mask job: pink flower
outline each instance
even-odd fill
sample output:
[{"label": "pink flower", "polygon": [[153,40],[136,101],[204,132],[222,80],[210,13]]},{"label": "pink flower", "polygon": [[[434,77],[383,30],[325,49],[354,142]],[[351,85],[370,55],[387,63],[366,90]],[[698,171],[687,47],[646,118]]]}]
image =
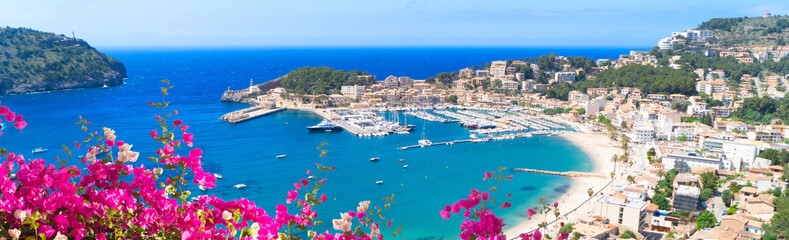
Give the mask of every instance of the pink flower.
[{"label": "pink flower", "polygon": [[190,147],[194,146],[193,145],[193,134],[189,133],[184,133],[182,136],[183,141]]},{"label": "pink flower", "polygon": [[290,203],[298,198],[298,193],[295,191],[288,191],[288,194],[286,202],[287,204],[291,204]]},{"label": "pink flower", "polygon": [[303,179],[299,181],[302,183],[300,184],[304,184],[302,185],[307,186],[309,184],[309,180]]},{"label": "pink flower", "polygon": [[511,207],[511,203],[510,203],[506,201],[505,202],[505,203],[501,205],[501,209],[503,209]]},{"label": "pink flower", "polygon": [[439,211],[439,215],[444,219],[449,219],[451,216],[451,209],[450,205],[446,205],[444,210]]},{"label": "pink flower", "polygon": [[322,194],[320,198],[321,202],[326,202],[328,198],[327,197],[325,194]]},{"label": "pink flower", "polygon": [[483,181],[486,181],[486,179],[491,178],[493,178],[493,172],[485,172],[484,175]]},{"label": "pink flower", "polygon": [[174,125],[174,126],[178,126],[184,122],[181,120],[176,119],[176,120],[173,121]]},{"label": "pink flower", "polygon": [[14,121],[16,115],[15,112],[10,112],[5,115],[6,116],[5,120],[9,122]]},{"label": "pink flower", "polygon": [[148,134],[152,137],[150,138],[157,138],[158,136],[158,132],[156,130],[152,130],[152,132]]},{"label": "pink flower", "polygon": [[553,204],[554,208],[558,207],[558,201],[557,201]]}]

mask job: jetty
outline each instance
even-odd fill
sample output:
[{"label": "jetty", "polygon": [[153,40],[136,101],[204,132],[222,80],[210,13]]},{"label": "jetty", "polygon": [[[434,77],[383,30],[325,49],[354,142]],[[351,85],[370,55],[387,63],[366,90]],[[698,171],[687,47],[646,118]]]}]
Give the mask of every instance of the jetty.
[{"label": "jetty", "polygon": [[589,177],[602,178],[606,179],[610,177],[603,174],[587,172],[570,171],[564,172],[560,172],[540,170],[524,168],[516,168],[512,171],[516,171],[549,175],[563,176],[565,177],[580,178]]},{"label": "jetty", "polygon": [[284,110],[286,108],[269,108],[258,106],[254,106],[249,108],[239,110],[223,115],[219,119],[227,121],[231,124],[233,124],[245,121],[263,116]]}]

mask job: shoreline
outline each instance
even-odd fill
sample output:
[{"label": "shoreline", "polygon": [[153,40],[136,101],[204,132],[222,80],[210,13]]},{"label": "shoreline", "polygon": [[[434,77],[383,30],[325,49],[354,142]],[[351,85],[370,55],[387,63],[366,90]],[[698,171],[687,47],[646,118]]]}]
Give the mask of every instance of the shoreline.
[{"label": "shoreline", "polygon": [[[592,172],[606,175],[613,171],[613,165],[610,161],[613,155],[617,155],[621,154],[621,148],[614,146],[615,142],[611,141],[605,133],[593,133],[571,132],[558,135],[577,147],[585,153],[589,158],[592,164]],[[588,204],[591,202],[585,202],[590,198],[587,192],[590,187],[596,192],[600,191],[602,186],[607,186],[610,180],[608,179],[586,177],[584,178],[573,178],[571,185],[558,199],[549,199],[558,202],[561,215],[560,222],[571,222],[580,215],[586,215],[586,213],[594,209],[595,204]],[[504,232],[510,240],[519,234],[535,230],[543,218],[538,217],[528,220],[523,220]],[[559,224],[552,224],[547,227],[550,232],[558,229]],[[575,211],[568,215],[564,214],[575,209]],[[553,221],[550,217],[548,220]]]}]

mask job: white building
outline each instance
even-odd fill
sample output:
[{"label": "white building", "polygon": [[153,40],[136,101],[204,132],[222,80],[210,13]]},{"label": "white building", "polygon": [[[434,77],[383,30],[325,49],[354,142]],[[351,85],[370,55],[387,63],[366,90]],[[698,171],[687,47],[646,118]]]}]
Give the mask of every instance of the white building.
[{"label": "white building", "polygon": [[493,76],[502,76],[506,74],[507,61],[493,61],[490,68],[490,74]]},{"label": "white building", "polygon": [[574,72],[557,72],[556,74],[555,72],[555,76],[554,80],[558,82],[572,82],[576,80],[576,73]]},{"label": "white building", "polygon": [[658,42],[658,46],[660,50],[669,50],[673,48],[674,42],[674,38],[672,37],[667,37],[662,39]]},{"label": "white building", "polygon": [[568,101],[569,101],[574,104],[579,104],[581,103],[589,100],[589,95],[582,93],[581,92],[577,90],[573,90],[568,93]]},{"label": "white building", "polygon": [[527,81],[522,81],[521,86],[521,91],[524,92],[530,92],[534,91],[534,86],[535,82],[532,80],[525,80]]},{"label": "white building", "polygon": [[511,80],[505,79],[501,81],[502,85],[502,88],[510,90],[518,90],[518,82]]},{"label": "white building", "polygon": [[341,89],[341,94],[350,97],[357,99],[365,94],[365,86],[354,85],[352,86],[342,86]]},{"label": "white building", "polygon": [[665,156],[661,157],[661,161],[665,166],[666,169],[670,169],[675,168],[679,170],[679,172],[690,172],[692,168],[699,167],[710,167],[718,169],[730,170],[730,163],[722,158],[709,158],[697,155],[696,153],[679,150],[675,150]]},{"label": "white building", "polygon": [[639,122],[634,125],[632,132],[633,141],[637,143],[644,143],[656,140],[655,139],[655,131],[654,127],[651,123],[645,122]]}]

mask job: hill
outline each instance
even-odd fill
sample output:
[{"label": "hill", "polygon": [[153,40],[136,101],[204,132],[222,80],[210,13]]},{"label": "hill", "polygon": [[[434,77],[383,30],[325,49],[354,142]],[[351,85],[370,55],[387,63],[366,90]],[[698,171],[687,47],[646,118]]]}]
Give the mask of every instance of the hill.
[{"label": "hill", "polygon": [[122,85],[122,79],[127,77],[125,67],[121,62],[98,51],[82,40],[55,34],[24,28],[0,28],[0,95],[15,94],[68,89]]},{"label": "hill", "polygon": [[726,18],[714,18],[700,24],[697,29],[702,30],[712,30],[719,42],[723,46],[729,46],[740,45],[744,46],[757,45],[785,45],[789,39],[789,17],[785,16],[761,17],[750,18],[748,17]]},{"label": "hill", "polygon": [[361,78],[358,76],[369,75],[358,70],[351,71],[335,70],[329,67],[303,67],[294,70],[276,80],[276,83],[283,87],[289,92],[299,94],[326,94],[339,93],[343,85],[369,85],[375,82],[367,78]]}]

